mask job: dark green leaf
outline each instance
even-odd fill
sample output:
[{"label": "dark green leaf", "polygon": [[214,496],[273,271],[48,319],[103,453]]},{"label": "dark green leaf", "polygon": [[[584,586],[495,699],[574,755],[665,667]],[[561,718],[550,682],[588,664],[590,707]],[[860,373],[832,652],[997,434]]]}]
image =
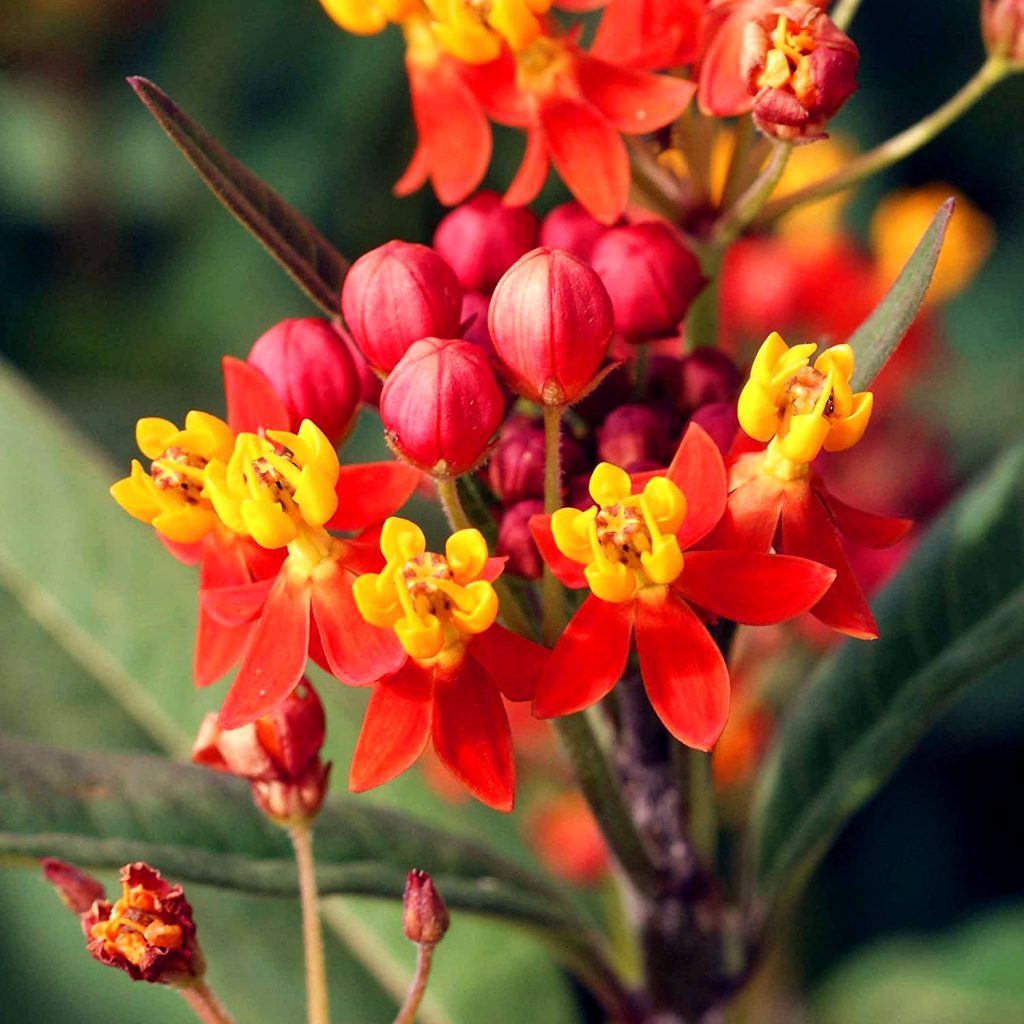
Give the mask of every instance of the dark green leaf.
[{"label": "dark green leaf", "polygon": [[[68,752],[0,735],[0,851],[34,857],[49,854],[92,867],[115,867],[133,860],[147,860],[179,879],[257,893],[294,897],[298,893],[292,851],[281,830],[271,825],[254,807],[247,785],[232,777],[150,755]],[[334,798],[317,821],[316,842],[319,881],[322,893],[349,893],[394,898],[401,894],[409,867],[421,867],[433,874],[451,908],[508,918],[549,931],[577,932],[588,928],[567,900],[523,869],[475,843],[358,799]]]},{"label": "dark green leaf", "polygon": [[783,728],[759,784],[752,820],[757,884],[761,895],[773,898],[801,883],[837,832],[876,791],[955,695],[995,666],[1018,654],[1024,641],[1024,444],[1010,451],[939,519],[896,580],[885,589],[875,608],[882,639],[875,642],[848,641],[815,674]]},{"label": "dark green leaf", "polygon": [[218,199],[266,248],[321,310],[334,317],[339,314],[340,290],[349,264],[312,224],[231,155],[153,83],[142,77],[130,77],[129,83],[140,99]]},{"label": "dark green leaf", "polygon": [[940,255],[945,233],[955,204],[951,197],[942,204],[894,283],[880,303],[848,339],[855,353],[855,371],[851,383],[855,392],[867,389],[893,353],[910,327],[924,300]]}]

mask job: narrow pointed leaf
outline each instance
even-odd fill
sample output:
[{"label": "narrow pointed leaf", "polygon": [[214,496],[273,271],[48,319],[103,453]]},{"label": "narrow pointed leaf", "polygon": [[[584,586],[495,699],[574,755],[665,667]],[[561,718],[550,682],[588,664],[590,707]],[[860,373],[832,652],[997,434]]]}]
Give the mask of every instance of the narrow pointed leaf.
[{"label": "narrow pointed leaf", "polygon": [[341,287],[349,264],[312,224],[222,147],[198,124],[153,83],[142,77],[132,77],[127,80],[139,98],[217,198],[284,268],[306,294],[322,311],[331,316],[339,316]]},{"label": "narrow pointed leaf", "polygon": [[954,206],[954,201],[951,197],[942,204],[898,277],[881,302],[847,340],[855,352],[856,366],[851,383],[855,392],[867,389],[891,356],[911,325],[922,305],[933,276]]},{"label": "narrow pointed leaf", "polygon": [[[268,822],[253,804],[247,784],[230,776],[154,756],[62,751],[0,734],[0,786],[4,811],[0,824],[0,853],[25,857],[56,856],[87,868],[115,868],[130,861],[147,860],[177,880],[269,895],[295,896],[298,890],[293,855],[284,832]],[[452,909],[502,916],[548,931],[587,930],[589,926],[566,900],[524,869],[471,841],[420,823],[398,811],[381,808],[359,798],[333,798],[318,819],[315,839],[321,894],[351,893],[394,899],[401,891],[410,864],[431,872]]]},{"label": "narrow pointed leaf", "polygon": [[940,714],[969,685],[1019,653],[1024,643],[1024,444],[1007,453],[939,519],[901,573],[886,589],[874,607],[882,639],[869,643],[849,641],[817,671],[784,726],[760,780],[753,815],[754,868],[759,895],[770,900],[795,889],[806,877],[843,825],[875,793]]}]

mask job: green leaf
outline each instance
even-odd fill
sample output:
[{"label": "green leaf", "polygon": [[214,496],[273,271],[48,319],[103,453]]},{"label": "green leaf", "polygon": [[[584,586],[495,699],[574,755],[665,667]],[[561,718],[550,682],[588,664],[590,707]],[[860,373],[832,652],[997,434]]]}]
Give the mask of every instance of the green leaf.
[{"label": "green leaf", "polygon": [[[292,851],[284,833],[255,809],[247,785],[231,776],[149,755],[61,751],[0,734],[0,798],[3,810],[0,852],[38,857],[49,854],[84,865],[113,868],[133,860],[147,860],[178,879],[274,896],[297,896],[298,890]],[[406,815],[353,798],[333,798],[315,826],[320,891],[397,898],[403,890],[406,872],[415,865],[431,872],[452,909],[503,917],[549,931],[575,933],[589,926],[563,897],[525,870],[476,843],[417,822]]]},{"label": "green leaf", "polygon": [[880,303],[848,339],[855,355],[855,371],[851,382],[854,392],[867,389],[891,356],[910,327],[924,300],[940,255],[945,233],[954,208],[954,199],[950,198],[942,204],[894,283]]},{"label": "green leaf", "polygon": [[1024,1019],[1024,976],[1020,969],[1020,953],[1024,945],[1024,907],[1016,906],[989,914],[943,935],[887,937],[855,953],[830,975],[815,995],[815,1018],[823,1024],[861,1024],[865,1021],[883,1021],[890,1024],[1017,1024]]},{"label": "green leaf", "polygon": [[817,670],[783,728],[760,780],[753,813],[754,864],[759,893],[770,900],[793,891],[805,878],[838,831],[877,790],[942,711],[967,686],[1019,652],[1024,641],[1024,443],[1009,451],[938,520],[897,578],[885,590],[874,607],[882,639],[871,643],[848,641]]},{"label": "green leaf", "polygon": [[153,83],[142,77],[129,77],[128,82],[146,107],[221,203],[256,237],[318,307],[330,316],[339,316],[341,287],[349,264],[312,224],[230,154]]}]

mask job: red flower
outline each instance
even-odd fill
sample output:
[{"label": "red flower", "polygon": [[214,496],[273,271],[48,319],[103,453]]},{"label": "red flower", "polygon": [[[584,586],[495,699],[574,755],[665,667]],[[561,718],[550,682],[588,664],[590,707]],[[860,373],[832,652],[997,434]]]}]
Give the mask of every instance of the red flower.
[{"label": "red flower", "polygon": [[[716,445],[701,428],[691,425],[665,475],[645,474],[632,481],[626,473],[606,463],[599,466],[591,479],[591,495],[596,505],[584,512],[568,509],[534,520],[534,532],[544,558],[567,587],[590,586],[593,593],[587,598],[559,640],[537,685],[533,711],[541,719],[583,710],[606,695],[624,673],[634,631],[642,676],[652,706],[672,735],[693,748],[711,750],[726,723],[729,709],[729,679],[725,661],[704,622],[718,617],[753,625],[777,623],[805,611],[824,595],[835,576],[834,570],[805,559],[742,551],[688,551],[713,529],[726,507],[726,470]],[[642,482],[642,493],[631,493]]]},{"label": "red flower", "polygon": [[706,0],[610,0],[604,9],[591,51],[594,56],[622,66],[643,70],[666,69],[692,63],[696,55],[700,23],[705,11]]},{"label": "red flower", "polygon": [[696,88],[688,80],[654,75],[617,66],[581,52],[572,42],[542,37],[514,57],[508,53],[471,71],[473,86],[493,121],[528,130],[524,159],[504,198],[511,205],[526,205],[538,195],[552,162],[570,191],[595,218],[605,224],[614,224],[625,208],[630,180],[628,156],[621,134],[645,134],[669,124],[684,109]]},{"label": "red flower", "polygon": [[494,624],[499,604],[491,583],[501,572],[503,559],[488,558],[486,544],[477,530],[460,530],[449,538],[444,555],[426,551],[423,533],[411,522],[393,517],[385,523],[380,545],[388,563],[383,572],[364,575],[356,582],[355,599],[361,613],[383,636],[398,636],[408,655],[398,672],[376,680],[352,761],[349,783],[352,792],[361,792],[387,782],[409,768],[421,755],[430,739],[440,760],[474,797],[497,810],[511,811],[515,802],[515,774],[510,729],[502,700],[529,701],[546,655],[545,649]]}]

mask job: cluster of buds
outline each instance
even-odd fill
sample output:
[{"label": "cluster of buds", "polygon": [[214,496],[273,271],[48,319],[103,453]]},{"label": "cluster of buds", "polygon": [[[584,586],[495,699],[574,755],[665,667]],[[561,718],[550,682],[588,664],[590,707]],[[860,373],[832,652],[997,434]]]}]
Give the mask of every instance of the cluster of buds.
[{"label": "cluster of buds", "polygon": [[192,759],[195,763],[248,780],[255,803],[268,817],[284,828],[305,823],[317,816],[326,794],[331,764],[322,762],[320,755],[325,736],[325,718],[322,703],[308,680],[304,680],[278,706],[255,721],[236,729],[226,730],[219,725],[216,714],[210,713],[204,719],[192,749]]},{"label": "cluster of buds", "polygon": [[192,910],[180,885],[171,885],[153,868],[142,862],[125,865],[120,873],[121,895],[113,904],[105,899],[102,884],[69,864],[48,857],[42,861],[44,876],[55,888],[67,907],[78,916],[87,941],[88,952],[99,962],[126,972],[132,979],[187,988],[204,975],[205,963],[197,942]]}]

